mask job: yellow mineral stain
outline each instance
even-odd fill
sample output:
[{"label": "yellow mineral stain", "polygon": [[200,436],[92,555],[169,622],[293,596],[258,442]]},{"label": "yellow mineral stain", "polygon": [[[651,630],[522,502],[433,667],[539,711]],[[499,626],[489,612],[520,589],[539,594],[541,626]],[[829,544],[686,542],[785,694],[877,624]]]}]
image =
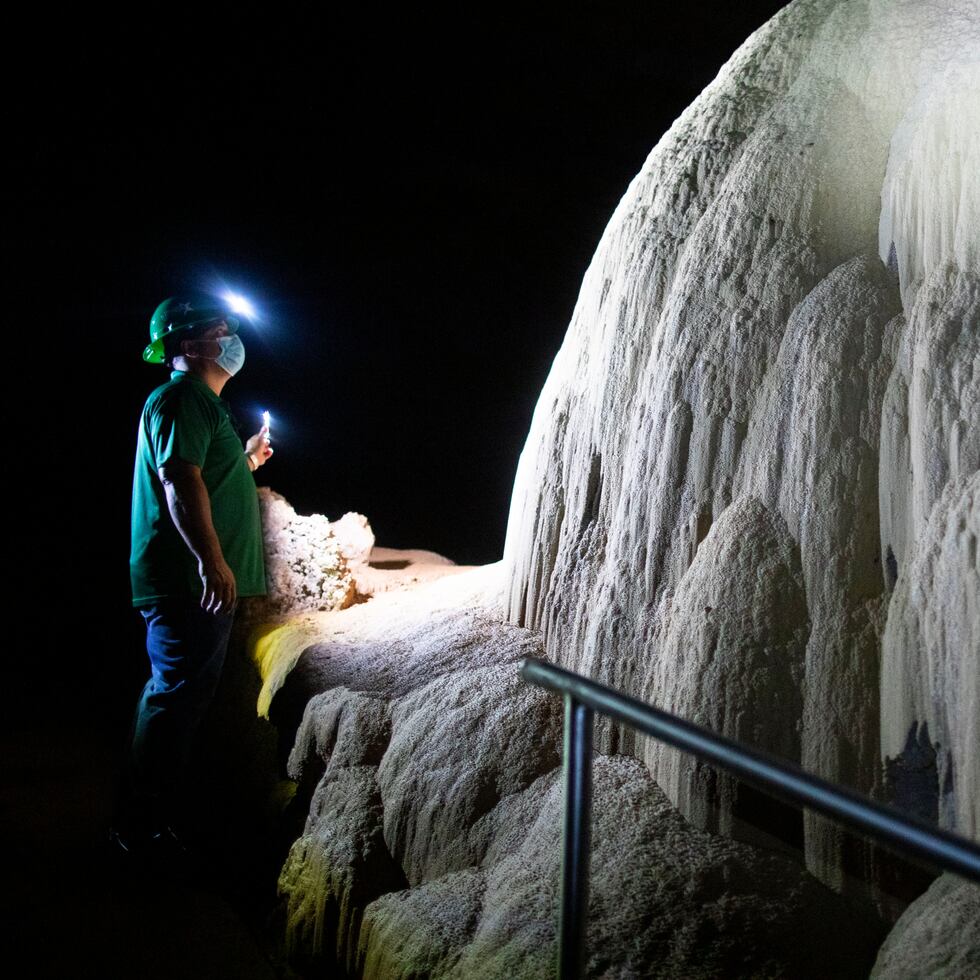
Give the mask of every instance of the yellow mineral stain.
[{"label": "yellow mineral stain", "polygon": [[318,634],[314,624],[307,620],[296,620],[281,624],[264,624],[255,628],[250,635],[248,643],[249,654],[259,671],[262,683],[257,702],[257,715],[266,719],[273,698],[306,648],[316,641]]}]

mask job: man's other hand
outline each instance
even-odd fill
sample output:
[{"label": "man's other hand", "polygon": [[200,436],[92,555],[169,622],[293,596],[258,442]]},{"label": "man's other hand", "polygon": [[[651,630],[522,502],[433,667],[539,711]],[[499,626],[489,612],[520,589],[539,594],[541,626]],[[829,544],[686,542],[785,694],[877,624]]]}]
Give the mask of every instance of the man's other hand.
[{"label": "man's other hand", "polygon": [[223,558],[209,563],[199,562],[199,572],[204,587],[200,605],[205,611],[216,614],[223,612],[228,613],[233,610],[237,596],[237,588],[234,574]]},{"label": "man's other hand", "polygon": [[273,453],[268,426],[263,425],[259,432],[251,436],[247,441],[245,447],[246,454],[252,455],[259,466],[265,463]]}]

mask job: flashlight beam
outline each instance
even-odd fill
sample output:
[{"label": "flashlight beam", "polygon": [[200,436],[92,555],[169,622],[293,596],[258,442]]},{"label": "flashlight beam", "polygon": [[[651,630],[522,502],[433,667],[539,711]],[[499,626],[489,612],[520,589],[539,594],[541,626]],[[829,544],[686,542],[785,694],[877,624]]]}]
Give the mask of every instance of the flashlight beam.
[{"label": "flashlight beam", "polygon": [[239,294],[227,292],[223,296],[223,298],[234,313],[238,313],[251,319],[255,319],[255,309],[249,300]]}]

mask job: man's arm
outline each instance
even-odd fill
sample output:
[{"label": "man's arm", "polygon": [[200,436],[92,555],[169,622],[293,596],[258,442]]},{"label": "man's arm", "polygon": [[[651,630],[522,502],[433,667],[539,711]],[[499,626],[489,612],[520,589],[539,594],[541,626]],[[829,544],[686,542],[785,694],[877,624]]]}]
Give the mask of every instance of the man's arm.
[{"label": "man's arm", "polygon": [[198,561],[199,571],[204,587],[201,603],[202,608],[214,613],[231,611],[236,599],[236,584],[233,572],[224,559],[212,521],[210,499],[199,467],[176,457],[171,457],[158,471],[165,493],[170,515],[181,536]]}]

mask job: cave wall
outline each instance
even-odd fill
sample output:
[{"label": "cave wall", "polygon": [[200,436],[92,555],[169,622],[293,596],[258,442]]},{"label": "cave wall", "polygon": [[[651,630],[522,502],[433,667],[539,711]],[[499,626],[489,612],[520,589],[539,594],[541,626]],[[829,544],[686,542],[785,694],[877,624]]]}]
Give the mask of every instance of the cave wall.
[{"label": "cave wall", "polygon": [[[539,400],[516,476],[505,550],[509,619],[543,631],[549,655],[559,663],[799,762],[812,771],[867,793],[901,801],[901,759],[911,732],[928,732],[937,815],[945,825],[978,837],[980,654],[977,541],[980,434],[980,10],[968,0],[795,0],[749,39],[655,147],[613,214],[587,272],[569,328]],[[726,829],[735,825],[737,794],[675,753],[605,725],[599,745],[641,757],[674,803],[699,826]],[[849,870],[864,877],[867,854],[850,852],[836,827],[808,815],[805,842],[809,868],[840,889]]]}]

